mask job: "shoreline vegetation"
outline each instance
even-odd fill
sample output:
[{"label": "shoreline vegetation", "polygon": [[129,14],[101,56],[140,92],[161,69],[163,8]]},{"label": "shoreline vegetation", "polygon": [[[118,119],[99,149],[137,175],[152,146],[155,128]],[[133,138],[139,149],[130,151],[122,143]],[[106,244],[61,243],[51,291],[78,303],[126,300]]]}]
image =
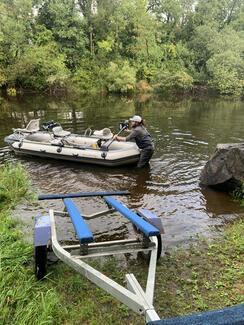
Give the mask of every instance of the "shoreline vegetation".
[{"label": "shoreline vegetation", "polygon": [[241,186],[235,189],[233,193],[232,194],[235,200],[239,201],[241,204],[241,206],[244,206],[244,181]]},{"label": "shoreline vegetation", "polygon": [[[143,319],[132,312],[113,298],[60,262],[49,267],[50,272],[44,281],[36,281],[33,269],[33,247],[25,242],[17,222],[11,218],[11,210],[22,200],[33,199],[30,182],[27,174],[21,165],[6,165],[0,167],[0,229],[1,233],[0,248],[1,253],[0,260],[0,324],[33,324],[109,324],[117,325],[121,324],[134,325],[143,324]],[[195,244],[186,249],[179,248],[161,257],[157,269],[156,277],[155,306],[157,311],[162,318],[225,307],[244,302],[243,264],[244,256],[244,221],[239,219],[225,226],[222,236],[212,241],[201,239]],[[95,260],[94,265],[123,285],[124,273],[133,272],[141,283],[145,283],[145,273],[147,266],[144,260],[133,259],[125,265],[119,265],[120,261],[110,258],[100,262]]]},{"label": "shoreline vegetation", "polygon": [[56,1],[52,0],[36,1],[30,0],[12,1],[2,0],[0,6],[0,89],[9,96],[14,96],[18,93],[30,91],[58,94],[63,92],[72,93],[114,93],[123,94],[156,92],[162,94],[166,93],[187,94],[208,89],[219,94],[240,97],[244,95],[244,81],[243,77],[244,65],[244,34],[244,2],[239,0],[178,0],[159,1],[151,0],[88,0],[84,1],[64,0]]}]

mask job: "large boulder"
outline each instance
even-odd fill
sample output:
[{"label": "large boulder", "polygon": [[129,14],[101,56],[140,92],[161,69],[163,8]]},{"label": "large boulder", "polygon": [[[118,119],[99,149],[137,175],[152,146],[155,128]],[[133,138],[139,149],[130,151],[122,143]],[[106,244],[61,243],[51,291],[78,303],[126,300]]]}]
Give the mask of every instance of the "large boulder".
[{"label": "large boulder", "polygon": [[200,184],[202,185],[215,187],[219,189],[228,191],[233,190],[244,182],[244,143],[237,143],[233,144],[218,144],[214,153],[206,164],[201,173],[200,178]]}]

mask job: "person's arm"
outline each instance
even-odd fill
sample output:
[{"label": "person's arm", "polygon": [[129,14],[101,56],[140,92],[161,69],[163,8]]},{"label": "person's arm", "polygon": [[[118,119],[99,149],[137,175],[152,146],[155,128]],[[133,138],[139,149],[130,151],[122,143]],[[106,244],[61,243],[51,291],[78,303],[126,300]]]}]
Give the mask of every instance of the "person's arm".
[{"label": "person's arm", "polygon": [[138,134],[138,130],[134,129],[133,129],[129,135],[125,137],[125,141],[133,141],[136,137]]},{"label": "person's arm", "polygon": [[115,140],[120,141],[124,141],[125,142],[126,141],[126,137],[123,137],[115,135],[114,138]]},{"label": "person's arm", "polygon": [[[116,135],[114,136],[114,140],[121,141],[127,141],[126,138],[128,137],[123,137]],[[123,131],[130,134],[131,134],[132,130],[127,129],[125,130]]]},{"label": "person's arm", "polygon": [[122,137],[115,135],[114,139],[118,141],[125,141],[123,142],[127,141],[130,141],[134,139],[135,139],[135,138],[137,135],[137,130],[132,130],[128,136],[124,137]]}]

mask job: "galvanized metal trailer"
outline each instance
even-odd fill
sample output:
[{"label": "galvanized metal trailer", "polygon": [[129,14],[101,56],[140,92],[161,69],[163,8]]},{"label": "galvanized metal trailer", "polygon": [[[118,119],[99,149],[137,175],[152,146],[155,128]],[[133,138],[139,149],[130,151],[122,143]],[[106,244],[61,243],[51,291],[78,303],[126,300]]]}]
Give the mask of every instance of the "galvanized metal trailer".
[{"label": "galvanized metal trailer", "polygon": [[[222,309],[167,319],[160,319],[154,308],[153,303],[155,280],[156,264],[157,260],[160,256],[162,247],[161,236],[163,229],[161,221],[157,216],[149,211],[141,209],[135,213],[113,197],[116,195],[129,195],[127,191],[120,192],[108,192],[57,194],[55,195],[40,195],[39,200],[52,199],[63,199],[66,212],[50,210],[48,216],[40,216],[36,218],[34,236],[35,234],[35,270],[37,278],[40,279],[46,275],[47,249],[50,244],[57,257],[98,286],[106,291],[137,313],[143,316],[148,325],[244,325],[244,304]],[[95,257],[118,254],[138,252],[139,251],[150,252],[150,258],[146,289],[142,288],[133,274],[126,274],[127,289],[89,265],[83,260],[88,257]],[[139,236],[133,239],[99,242],[93,242],[93,235],[84,219],[90,219],[105,215],[114,211],[118,211],[132,222]],[[70,216],[78,239],[78,244],[62,246],[58,241],[55,220],[56,215]],[[81,216],[80,212],[71,198],[84,197],[94,197],[98,196],[104,199],[108,207],[106,210],[87,216]]]},{"label": "galvanized metal trailer", "polygon": [[[161,234],[163,230],[161,219],[151,212],[144,209],[140,209],[136,212],[129,209],[113,196],[128,195],[129,191],[122,191],[120,192],[69,193],[71,194],[40,195],[38,200],[55,199],[62,199],[65,207],[65,211],[59,211],[49,210],[49,215],[45,216],[40,216],[36,218],[34,235],[35,239],[35,272],[38,279],[43,278],[46,274],[47,250],[49,245],[57,257],[85,277],[123,303],[137,313],[144,316],[146,322],[160,319],[153,306],[153,301],[155,281],[156,263],[161,254],[162,249]],[[150,252],[150,257],[147,281],[145,291],[141,286],[133,274],[126,274],[127,289],[120,285],[88,264],[84,259],[95,257],[138,252]],[[85,220],[96,218],[110,213],[118,210],[118,212],[132,222],[136,233],[136,237],[132,239],[128,239],[100,242],[94,242],[94,237],[88,225]],[[62,216],[69,216],[73,224],[78,242],[72,245],[62,245],[58,242],[55,218],[57,215]],[[108,207],[106,210],[90,215],[82,215],[72,199],[72,198],[99,197],[103,198]]]}]

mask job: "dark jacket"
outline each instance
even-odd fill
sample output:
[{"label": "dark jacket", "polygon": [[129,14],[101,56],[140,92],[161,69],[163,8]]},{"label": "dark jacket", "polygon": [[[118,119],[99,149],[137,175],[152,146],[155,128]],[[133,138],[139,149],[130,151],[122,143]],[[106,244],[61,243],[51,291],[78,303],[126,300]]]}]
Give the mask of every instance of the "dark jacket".
[{"label": "dark jacket", "polygon": [[153,141],[151,137],[151,136],[147,130],[143,125],[139,125],[132,129],[131,133],[126,137],[126,141],[135,141],[137,145],[140,149],[152,149],[153,151],[154,147]]}]

